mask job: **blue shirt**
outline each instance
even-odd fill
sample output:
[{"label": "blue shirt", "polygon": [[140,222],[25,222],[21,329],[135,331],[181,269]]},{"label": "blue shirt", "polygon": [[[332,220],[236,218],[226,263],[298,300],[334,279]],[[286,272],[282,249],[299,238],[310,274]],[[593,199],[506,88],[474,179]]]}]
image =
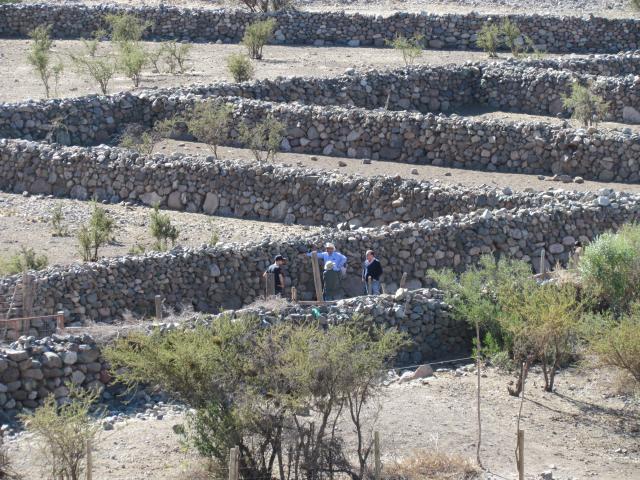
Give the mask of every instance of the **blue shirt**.
[{"label": "blue shirt", "polygon": [[[325,251],[326,252],[318,252],[317,255],[318,259],[322,259],[326,265],[326,261],[330,261],[334,262],[333,270],[339,271],[346,265],[347,261],[347,257],[340,253],[335,251],[331,254]],[[309,257],[313,256],[311,252],[306,255]]]}]

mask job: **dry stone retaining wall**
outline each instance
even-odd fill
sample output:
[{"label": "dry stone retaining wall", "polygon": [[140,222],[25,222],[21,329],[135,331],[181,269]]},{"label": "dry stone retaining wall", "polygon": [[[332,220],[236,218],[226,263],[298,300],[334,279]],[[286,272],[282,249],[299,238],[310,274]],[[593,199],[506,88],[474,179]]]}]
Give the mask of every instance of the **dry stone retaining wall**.
[{"label": "dry stone retaining wall", "polygon": [[[453,267],[460,270],[477,261],[484,252],[536,261],[544,248],[551,264],[567,261],[575,240],[587,242],[603,232],[640,218],[640,205],[628,196],[605,191],[597,199],[587,203],[567,201],[563,204],[530,209],[488,211],[443,217],[418,223],[394,223],[388,226],[344,232],[329,230],[319,236],[305,236],[281,242],[268,238],[258,243],[240,245],[232,244],[191,249],[176,248],[169,252],[107,259],[94,263],[51,268],[35,273],[39,293],[35,313],[63,310],[70,321],[112,321],[128,310],[142,315],[153,312],[155,294],[166,297],[167,305],[193,306],[196,310],[209,311],[222,307],[235,308],[248,304],[262,294],[261,274],[277,253],[290,259],[286,272],[288,280],[298,288],[300,298],[312,298],[312,277],[309,259],[301,255],[313,245],[321,245],[330,240],[348,257],[349,276],[343,281],[346,292],[351,296],[362,291],[360,277],[362,256],[370,247],[377,252],[385,270],[384,280],[391,292],[404,271],[408,272],[412,287],[417,288],[426,284],[425,272],[427,268]],[[11,288],[18,276],[0,278],[0,294]]]},{"label": "dry stone retaining wall", "polygon": [[[96,30],[105,26],[104,16],[111,13],[131,13],[151,22],[153,26],[145,38],[174,38],[190,41],[208,41],[239,42],[246,26],[266,16],[238,10],[187,9],[164,6],[130,8],[112,5],[86,5],[10,4],[0,6],[0,37],[25,37],[34,27],[51,23],[53,35],[59,38],[88,38]],[[276,19],[278,25],[274,41],[281,44],[301,45],[314,45],[385,46],[385,42],[399,35],[410,36],[422,34],[429,49],[477,49],[476,43],[477,33],[487,21],[499,23],[502,17],[494,15],[464,14],[441,15],[422,13],[398,13],[387,17],[333,12],[310,12],[294,11],[269,15]],[[529,15],[509,15],[510,19],[516,23],[524,34],[528,35],[540,49],[551,52],[593,52],[614,53],[625,50],[632,50],[640,47],[640,28],[638,20]]]}]

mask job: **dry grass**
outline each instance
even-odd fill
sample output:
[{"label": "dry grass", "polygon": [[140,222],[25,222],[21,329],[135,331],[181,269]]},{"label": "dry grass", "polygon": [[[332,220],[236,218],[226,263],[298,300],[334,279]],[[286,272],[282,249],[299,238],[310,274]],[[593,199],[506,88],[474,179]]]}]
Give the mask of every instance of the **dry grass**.
[{"label": "dry grass", "polygon": [[479,469],[467,459],[461,456],[454,454],[447,454],[436,451],[419,451],[406,458],[397,461],[390,465],[386,465],[384,469],[382,478],[385,480],[473,480],[479,478]]},{"label": "dry grass", "polygon": [[258,309],[270,311],[275,312],[279,312],[288,308],[293,305],[285,298],[277,296],[271,296],[267,298],[260,298],[256,300],[242,309],[253,309],[258,310]]}]

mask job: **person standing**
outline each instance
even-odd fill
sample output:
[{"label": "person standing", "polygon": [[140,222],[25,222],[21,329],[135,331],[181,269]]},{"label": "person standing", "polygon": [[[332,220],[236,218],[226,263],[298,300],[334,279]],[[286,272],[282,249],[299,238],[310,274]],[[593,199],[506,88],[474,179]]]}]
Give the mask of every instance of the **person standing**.
[{"label": "person standing", "polygon": [[286,258],[281,255],[277,255],[274,259],[274,263],[268,267],[266,271],[263,273],[263,277],[267,279],[267,275],[273,275],[274,279],[275,291],[275,295],[282,296],[284,292],[285,280],[283,271],[283,267],[286,263]]},{"label": "person standing", "polygon": [[383,272],[383,270],[380,261],[376,258],[373,250],[368,250],[366,253],[366,259],[363,266],[362,280],[364,284],[364,292],[368,295],[380,295],[380,278]]},{"label": "person standing", "polygon": [[[337,271],[343,276],[347,275],[346,274],[347,257],[337,251],[333,243],[327,243],[325,246],[325,252],[316,252],[318,259],[322,259],[325,265],[329,261],[333,262],[333,270]],[[308,257],[312,256],[313,252],[307,253]]]},{"label": "person standing", "polygon": [[328,261],[324,264],[323,281],[323,298],[325,301],[338,300],[340,293],[340,273],[334,269],[334,264],[332,261]]}]

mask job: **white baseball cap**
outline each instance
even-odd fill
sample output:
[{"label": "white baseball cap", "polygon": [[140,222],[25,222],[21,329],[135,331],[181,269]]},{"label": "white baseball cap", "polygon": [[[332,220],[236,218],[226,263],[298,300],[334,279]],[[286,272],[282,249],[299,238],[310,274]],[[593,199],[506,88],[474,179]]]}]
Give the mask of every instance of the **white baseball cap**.
[{"label": "white baseball cap", "polygon": [[325,248],[330,248],[335,249],[335,245],[332,243],[326,243]]}]

